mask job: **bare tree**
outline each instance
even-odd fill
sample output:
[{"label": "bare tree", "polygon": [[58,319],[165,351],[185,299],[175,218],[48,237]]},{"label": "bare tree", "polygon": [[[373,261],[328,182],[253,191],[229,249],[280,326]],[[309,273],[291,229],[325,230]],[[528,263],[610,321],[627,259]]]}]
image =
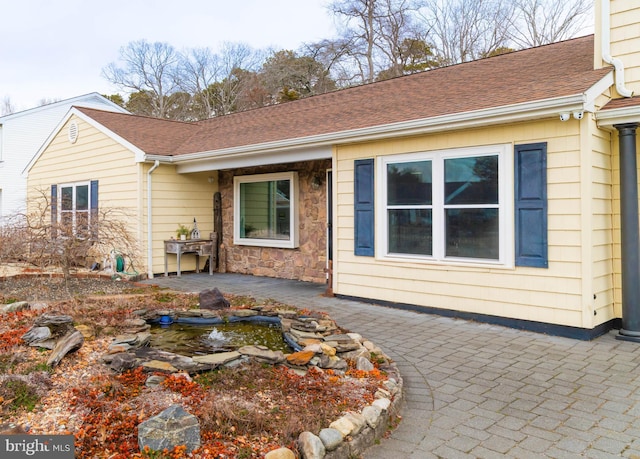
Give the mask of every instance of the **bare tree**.
[{"label": "bare tree", "polygon": [[356,79],[363,83],[371,82],[375,80],[378,73],[382,70],[398,75],[402,74],[401,67],[401,56],[402,44],[405,39],[423,39],[416,32],[413,22],[414,13],[416,9],[413,0],[336,0],[328,7],[342,22],[341,37],[338,42],[342,61],[350,61],[344,66],[351,69]]},{"label": "bare tree", "polygon": [[588,18],[593,6],[593,0],[571,0],[567,1],[549,0],[514,0],[515,16],[510,27],[509,38],[519,47],[527,48],[552,43],[573,37],[583,30],[585,23]]},{"label": "bare tree", "polygon": [[207,48],[193,49],[184,56],[181,63],[180,84],[184,91],[194,95],[193,109],[198,119],[204,119],[233,112],[238,109],[238,98],[242,91],[242,86],[246,81],[238,77],[242,74],[239,70],[243,70],[252,72],[258,69],[262,59],[262,52],[255,50],[243,43],[224,43],[220,53],[216,54]]},{"label": "bare tree", "polygon": [[51,215],[52,211],[51,201],[46,191],[39,190],[36,197],[31,199],[27,206],[29,211],[11,216],[0,228],[0,263],[19,262],[44,268],[54,266],[61,268],[67,279],[78,266],[86,267],[93,260],[104,260],[114,256],[114,250],[122,258],[128,260],[131,271],[134,260],[139,259],[138,244],[127,227],[128,217],[121,209],[104,207],[88,216],[73,223],[67,220],[59,220]]},{"label": "bare tree", "polygon": [[421,9],[421,14],[431,30],[430,36],[434,45],[435,51],[443,65],[447,65],[474,60],[492,53],[497,49],[506,47],[508,43],[508,27],[513,21],[513,7],[510,0],[433,0]]},{"label": "bare tree", "polygon": [[16,108],[12,102],[9,96],[5,96],[2,101],[0,108],[0,116],[3,116],[11,114],[15,112]]},{"label": "bare tree", "polygon": [[120,50],[120,60],[123,66],[113,63],[103,68],[102,75],[110,82],[130,93],[139,92],[149,94],[152,111],[151,116],[162,118],[167,118],[170,107],[168,103],[168,97],[179,89],[177,79],[178,67],[180,56],[173,47],[166,43],[155,42],[151,44],[144,40],[131,42]]}]

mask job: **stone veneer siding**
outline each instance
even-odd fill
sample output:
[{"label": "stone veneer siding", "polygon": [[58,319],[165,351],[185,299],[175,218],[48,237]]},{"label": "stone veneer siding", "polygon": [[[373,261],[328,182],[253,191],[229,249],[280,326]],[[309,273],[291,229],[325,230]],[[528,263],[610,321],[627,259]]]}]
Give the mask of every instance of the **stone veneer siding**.
[{"label": "stone veneer siding", "polygon": [[[229,272],[322,283],[326,282],[327,244],[327,195],[326,172],[331,166],[331,160],[313,161],[220,171],[219,176],[219,188],[221,195],[223,230],[223,241],[226,252],[226,271]],[[289,249],[235,245],[233,241],[233,176],[286,172],[297,171],[299,181],[299,248]]]}]

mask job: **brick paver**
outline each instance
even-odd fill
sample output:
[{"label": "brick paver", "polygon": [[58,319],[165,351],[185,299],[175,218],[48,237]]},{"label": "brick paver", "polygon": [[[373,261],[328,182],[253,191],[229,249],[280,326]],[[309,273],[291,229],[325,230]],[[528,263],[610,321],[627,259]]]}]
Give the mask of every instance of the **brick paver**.
[{"label": "brick paver", "polygon": [[323,296],[324,286],[294,281],[217,273],[212,276],[205,274],[188,274],[181,277],[157,278],[145,281],[178,290],[196,292],[217,286],[223,293],[248,295],[260,299],[271,299],[329,313],[341,326],[371,339],[396,361],[403,377],[405,392],[401,423],[391,436],[366,451],[365,459],[416,458],[453,458],[498,457],[609,458],[617,457],[640,458],[640,344],[616,340],[614,331],[587,342],[373,305]]}]

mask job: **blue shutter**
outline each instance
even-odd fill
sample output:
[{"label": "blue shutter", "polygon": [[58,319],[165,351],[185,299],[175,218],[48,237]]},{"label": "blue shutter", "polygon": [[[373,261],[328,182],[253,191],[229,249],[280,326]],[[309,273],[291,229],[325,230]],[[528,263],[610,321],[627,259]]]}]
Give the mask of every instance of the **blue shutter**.
[{"label": "blue shutter", "polygon": [[56,231],[57,225],[57,185],[53,184],[51,187],[51,199],[50,203],[51,211],[51,235],[54,239],[57,235],[57,229]]},{"label": "blue shutter", "polygon": [[355,237],[354,241],[355,255],[364,256],[374,256],[374,159],[364,159],[362,160],[356,160],[354,164],[354,219]]},{"label": "blue shutter", "polygon": [[537,144],[515,145],[515,260],[516,266],[522,266],[548,268],[547,181],[547,163],[546,159],[547,149],[547,143],[535,143]]},{"label": "blue shutter", "polygon": [[90,208],[92,212],[97,212],[98,208],[98,180],[94,180],[90,182]]},{"label": "blue shutter", "polygon": [[90,222],[91,234],[95,239],[98,235],[98,181],[94,180],[90,182]]}]

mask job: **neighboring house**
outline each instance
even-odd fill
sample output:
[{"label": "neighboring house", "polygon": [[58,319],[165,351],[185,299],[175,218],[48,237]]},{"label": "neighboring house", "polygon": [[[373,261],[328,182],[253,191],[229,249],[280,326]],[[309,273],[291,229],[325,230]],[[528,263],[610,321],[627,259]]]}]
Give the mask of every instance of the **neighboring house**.
[{"label": "neighboring house", "polygon": [[52,131],[72,106],[81,106],[126,113],[124,109],[97,93],[88,94],[0,117],[0,224],[5,217],[12,216],[25,211],[26,189],[27,179],[22,174],[25,167],[38,151]]},{"label": "neighboring house", "polygon": [[[55,199],[61,188],[89,190],[94,205],[123,207],[130,215],[131,229],[141,242],[140,266],[152,276],[164,271],[164,241],[173,236],[178,223],[189,224],[196,218],[202,235],[212,232],[214,193],[220,192],[226,271],[329,283],[328,288],[340,296],[588,339],[622,324],[621,338],[634,340],[640,336],[636,140],[635,130],[640,122],[640,98],[629,96],[640,91],[640,8],[624,1],[597,4],[594,35],[195,123],[182,123],[73,107],[28,167],[29,188],[51,187]],[[78,134],[71,143],[69,131]]]}]

